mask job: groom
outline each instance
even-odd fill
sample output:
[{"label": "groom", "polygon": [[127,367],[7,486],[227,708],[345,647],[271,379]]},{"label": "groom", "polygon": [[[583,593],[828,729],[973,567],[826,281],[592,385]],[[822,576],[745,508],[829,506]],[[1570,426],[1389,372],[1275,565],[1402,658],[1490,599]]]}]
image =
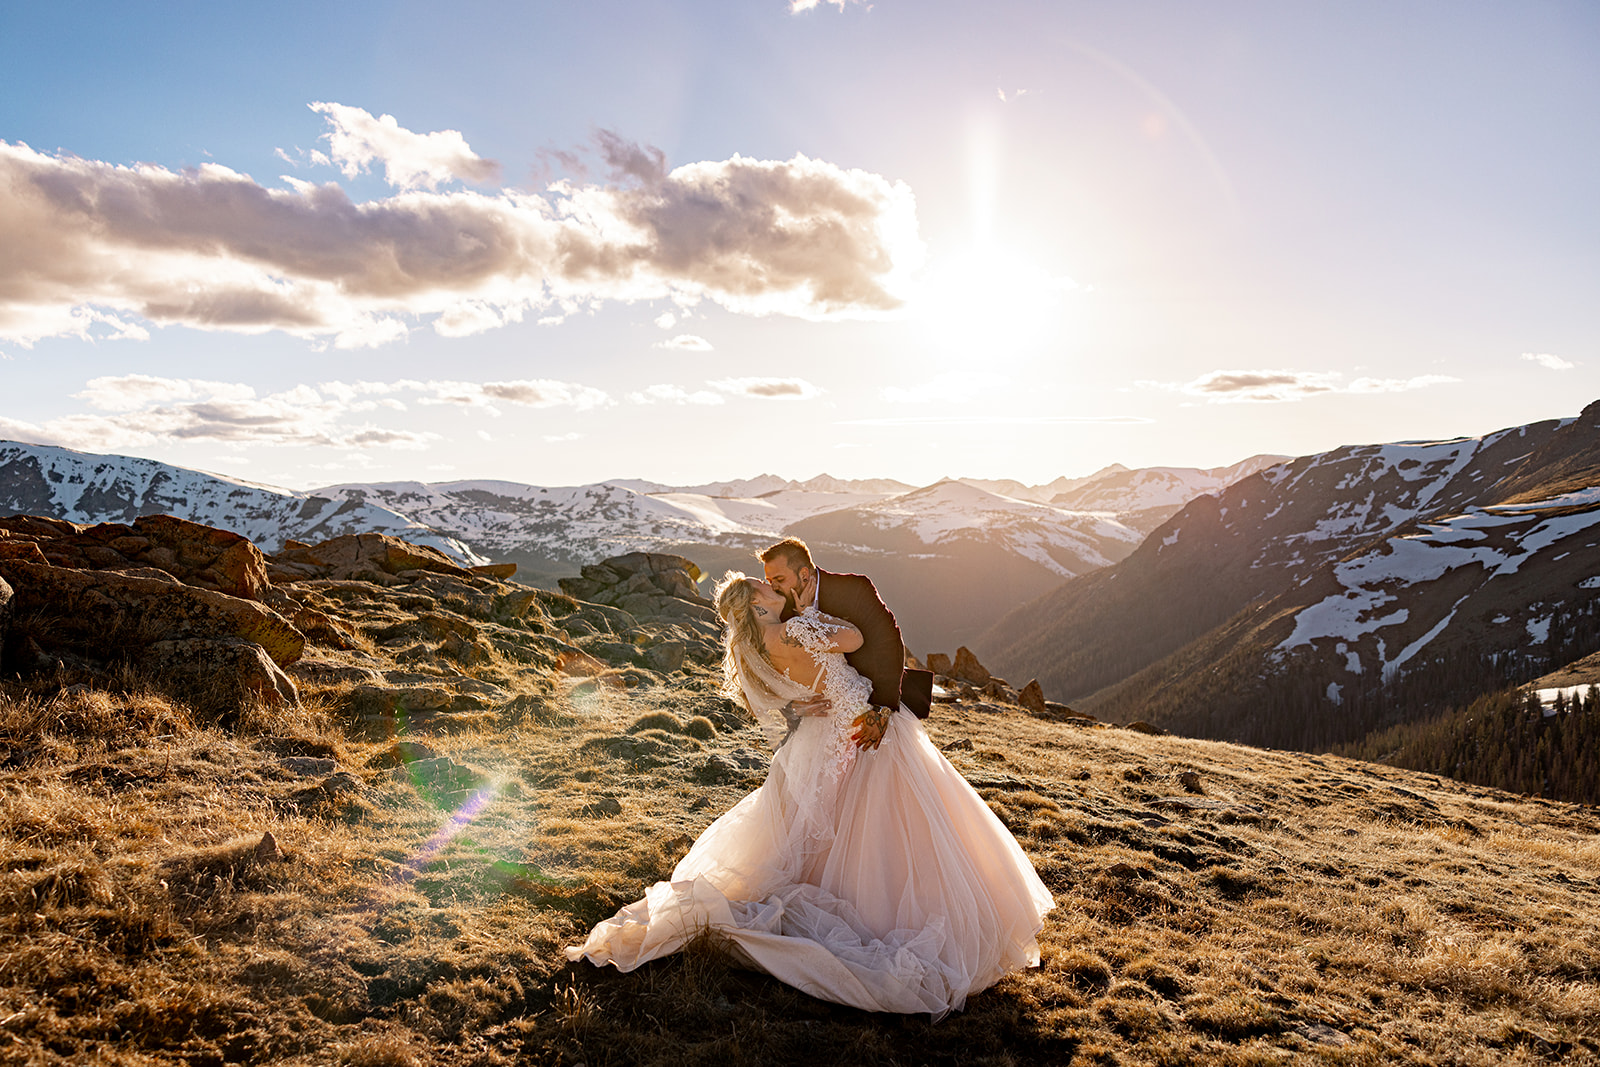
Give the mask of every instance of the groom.
[{"label": "groom", "polygon": [[867,576],[820,571],[813,563],[807,545],[797,538],[787,538],[760,552],[767,580],[788,602],[782,617],[787,620],[812,605],[824,614],[847,620],[861,631],[864,643],[857,651],[847,654],[846,661],[872,684],[871,709],[857,718],[854,739],[860,749],[877,748],[887,728],[890,714],[903,703],[922,719],[928,715],[931,701],[931,675],[924,671],[905,671],[905,652],[898,625]]}]

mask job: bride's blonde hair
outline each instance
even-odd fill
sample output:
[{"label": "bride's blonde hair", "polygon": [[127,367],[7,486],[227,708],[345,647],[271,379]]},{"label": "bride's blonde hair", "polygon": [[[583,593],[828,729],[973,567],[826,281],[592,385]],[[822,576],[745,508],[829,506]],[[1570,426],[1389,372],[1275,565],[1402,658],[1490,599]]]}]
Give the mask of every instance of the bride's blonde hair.
[{"label": "bride's blonde hair", "polygon": [[[771,665],[753,607],[753,582],[744,572],[727,572],[715,589],[714,600],[716,611],[725,624],[723,671],[725,681],[724,690],[732,695],[744,696],[740,682],[740,660],[742,656],[756,656],[767,665]],[[747,671],[746,682],[760,682],[759,673],[751,677]],[[770,686],[762,684],[761,689],[770,691]]]}]

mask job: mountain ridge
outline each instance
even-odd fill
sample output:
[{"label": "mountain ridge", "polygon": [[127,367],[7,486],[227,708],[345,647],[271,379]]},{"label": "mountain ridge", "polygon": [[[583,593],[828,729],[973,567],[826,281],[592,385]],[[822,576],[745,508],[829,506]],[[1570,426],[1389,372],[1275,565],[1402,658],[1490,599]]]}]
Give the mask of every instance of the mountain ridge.
[{"label": "mountain ridge", "polygon": [[975,646],[993,668],[1012,676],[1038,675],[1047,689],[1113,719],[1137,717],[1193,735],[1302,747],[1348,742],[1376,728],[1520,681],[1592,650],[1600,629],[1594,546],[1600,543],[1600,493],[1573,491],[1600,469],[1600,402],[1573,418],[1545,420],[1476,437],[1352,446],[1294,460],[1243,479],[1219,494],[1195,499],[1118,564],[1075,580],[1000,620]]},{"label": "mountain ridge", "polygon": [[[799,482],[768,474],[681,488],[638,479],[615,479],[582,486],[540,486],[504,480],[345,482],[296,493],[130,457],[100,456],[44,447],[0,442],[0,509],[83,522],[120,521],[158,510],[239,532],[268,548],[370,528],[438,548],[463,563],[516,562],[523,580],[549,588],[587,563],[636,551],[687,555],[713,576],[725,569],[755,570],[754,551],[786,535],[807,537],[825,568],[869,571],[900,616],[908,644],[921,651],[948,649],[978,634],[1016,598],[1031,599],[1064,580],[1120,559],[1182,496],[1216,490],[1219,469],[1159,468],[1163,498],[1130,487],[1125,521],[1116,487],[1096,483],[1129,477],[1129,469],[1115,464],[1083,479],[1061,479],[1039,486],[953,478],[916,488],[892,479],[842,479],[824,474]],[[1095,507],[1073,509],[1042,499],[1077,490]],[[1282,457],[1257,455],[1234,468],[1268,467]]]}]

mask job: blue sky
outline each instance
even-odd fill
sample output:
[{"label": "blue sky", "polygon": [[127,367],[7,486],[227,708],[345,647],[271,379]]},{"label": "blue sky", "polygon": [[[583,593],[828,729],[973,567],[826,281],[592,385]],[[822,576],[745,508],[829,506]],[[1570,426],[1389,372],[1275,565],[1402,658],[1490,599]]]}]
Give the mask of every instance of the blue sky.
[{"label": "blue sky", "polygon": [[771,472],[930,481],[945,474],[1045,480],[1110,464],[1219,466],[1258,452],[1301,454],[1351,442],[1450,436],[1576,413],[1600,388],[1600,9],[1589,3],[818,3],[743,3],[6,5],[0,26],[0,437],[139,455],[295,488],[353,480],[499,478],[553,485],[637,476],[680,485]]}]

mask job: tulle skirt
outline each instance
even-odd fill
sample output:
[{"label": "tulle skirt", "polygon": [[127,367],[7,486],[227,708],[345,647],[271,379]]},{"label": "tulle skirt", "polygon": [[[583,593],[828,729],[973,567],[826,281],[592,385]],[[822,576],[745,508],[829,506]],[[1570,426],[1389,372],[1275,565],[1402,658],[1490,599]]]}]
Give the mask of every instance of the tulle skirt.
[{"label": "tulle skirt", "polygon": [[781,748],[766,783],[709,826],[666,881],[592,930],[584,944],[567,948],[567,956],[627,970],[677,950],[704,929],[712,931],[736,957],[817,998],[874,1011],[943,1013],[963,1006],[968,995],[991,985],[1006,972],[1039,963],[1036,936],[1054,901],[1010,832],[932,744],[918,719],[902,708],[893,718],[880,748],[858,754],[838,781],[831,834],[818,835],[813,827],[798,830],[788,777],[817,770],[795,765]]}]

